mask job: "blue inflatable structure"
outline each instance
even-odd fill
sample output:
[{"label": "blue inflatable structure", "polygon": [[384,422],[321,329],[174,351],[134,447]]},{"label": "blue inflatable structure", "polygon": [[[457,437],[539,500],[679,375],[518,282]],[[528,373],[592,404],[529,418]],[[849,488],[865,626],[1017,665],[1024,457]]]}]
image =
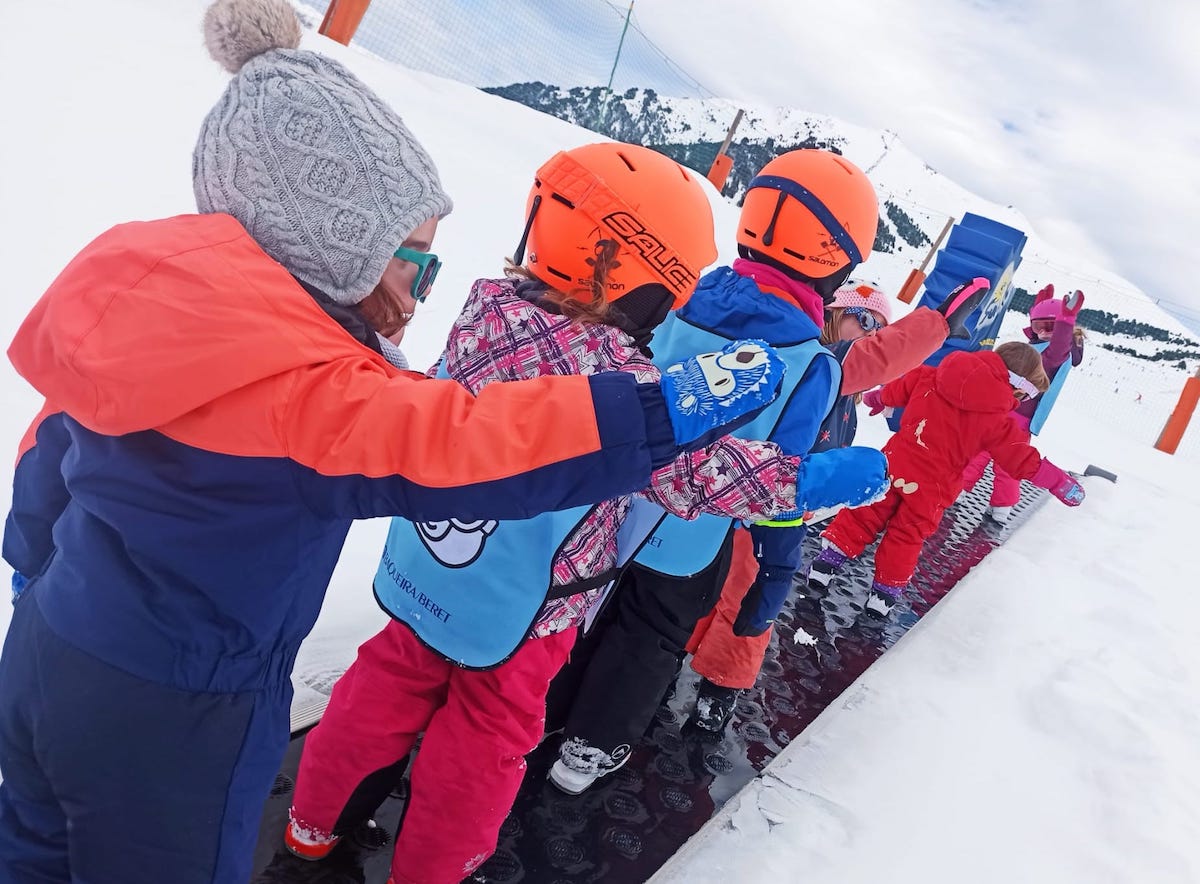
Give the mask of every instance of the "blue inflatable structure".
[{"label": "blue inflatable structure", "polygon": [[[971,338],[949,340],[925,362],[937,366],[947,354],[956,350],[972,351],[992,348],[1013,294],[1012,279],[1021,260],[1021,253],[1027,241],[1026,234],[1005,224],[967,212],[952,229],[944,247],[937,255],[933,269],[926,278],[918,306],[936,308],[957,285],[977,277],[984,277],[992,283],[989,296],[967,320],[966,325],[972,331]],[[899,410],[888,420],[892,430],[898,429],[900,414]]]}]

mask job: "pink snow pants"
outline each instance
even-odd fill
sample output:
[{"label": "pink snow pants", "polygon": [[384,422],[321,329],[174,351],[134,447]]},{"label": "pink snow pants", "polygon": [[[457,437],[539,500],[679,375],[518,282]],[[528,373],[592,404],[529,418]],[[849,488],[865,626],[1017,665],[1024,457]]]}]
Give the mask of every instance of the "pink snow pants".
[{"label": "pink snow pants", "polygon": [[535,747],[544,733],[545,700],[550,681],[564,664],[576,639],[576,628],[524,643],[507,662],[489,671],[464,671],[423,646],[407,627],[394,621],[360,647],[357,659],[336,684],[323,720],[308,736],[298,772],[292,815],[306,826],[325,833],[331,831],[351,794],[366,776],[405,757],[422,731],[425,735],[411,771],[411,795],[396,842],[391,871],[395,884],[457,884],[495,852],[500,828],[515,799],[526,769],[525,755]]},{"label": "pink snow pants", "polygon": [[[993,462],[993,486],[990,498],[991,506],[1014,506],[1020,499],[1020,483]],[[962,479],[963,487],[969,491],[982,477],[988,463],[992,461],[991,454],[985,450],[973,458],[964,471]]]},{"label": "pink snow pants", "polygon": [[[988,463],[992,462],[994,478],[990,502],[991,506],[1012,506],[1019,502],[1020,494],[1020,481],[1011,476],[993,462],[989,452],[983,451],[970,461],[963,473],[962,480],[963,488],[970,490],[983,475]],[[1010,417],[1028,431],[1030,418],[1013,413]],[[1026,435],[1026,442],[1030,437]]]}]

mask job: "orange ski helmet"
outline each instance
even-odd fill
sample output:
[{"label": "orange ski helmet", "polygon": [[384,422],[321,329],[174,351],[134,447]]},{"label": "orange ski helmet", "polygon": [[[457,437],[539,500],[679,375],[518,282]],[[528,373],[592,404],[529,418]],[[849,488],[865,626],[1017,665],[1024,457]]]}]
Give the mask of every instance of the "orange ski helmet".
[{"label": "orange ski helmet", "polygon": [[541,281],[566,293],[591,287],[595,257],[602,240],[615,241],[618,249],[607,276],[610,302],[646,284],[662,284],[672,295],[677,309],[689,299],[703,269],[717,258],[712,211],[703,189],[678,163],[648,148],[624,143],[598,143],[558,153],[538,170],[526,204],[526,229],[513,260],[519,265],[527,249],[526,267]]},{"label": "orange ski helmet", "polygon": [[809,279],[819,280],[839,274],[843,279],[853,267],[863,262],[873,247],[878,221],[878,200],[867,175],[842,156],[824,150],[802,149],[788,152],[770,161],[749,184],[741,211],[737,243]]}]

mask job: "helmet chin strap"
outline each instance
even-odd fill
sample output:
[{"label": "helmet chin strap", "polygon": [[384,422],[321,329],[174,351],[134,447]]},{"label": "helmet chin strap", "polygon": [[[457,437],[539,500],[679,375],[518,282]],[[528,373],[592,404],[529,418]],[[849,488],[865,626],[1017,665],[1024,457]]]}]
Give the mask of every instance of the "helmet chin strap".
[{"label": "helmet chin strap", "polygon": [[519,268],[523,263],[525,250],[533,222],[542,201],[542,195],[535,195],[533,199],[530,211],[522,234],[512,259],[512,263]]},{"label": "helmet chin strap", "polygon": [[847,265],[846,267],[830,276],[819,279],[806,280],[822,298],[826,307],[830,306],[835,298],[836,292],[849,277],[856,265]]}]

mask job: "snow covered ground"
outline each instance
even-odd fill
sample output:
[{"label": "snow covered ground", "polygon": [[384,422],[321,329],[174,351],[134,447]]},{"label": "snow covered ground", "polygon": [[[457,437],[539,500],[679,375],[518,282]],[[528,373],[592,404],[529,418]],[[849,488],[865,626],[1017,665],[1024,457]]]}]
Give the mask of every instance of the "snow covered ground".
[{"label": "snow covered ground", "polygon": [[1189,553],[1200,514],[1198,469],[1114,436],[1109,428],[1076,414],[1055,413],[1042,448],[1063,465],[1103,464],[1120,472],[1119,484],[1084,479],[1089,497],[1078,511],[1050,501],[878,661],[663,868],[653,884],[802,881],[847,884],[862,882],[1194,882],[1200,879],[1200,709],[1200,652],[1196,641],[1194,556]]},{"label": "snow covered ground", "polygon": [[[1200,881],[1200,644],[1195,639],[1193,541],[1200,519],[1200,457],[1170,458],[1149,448],[1182,383],[1181,374],[1092,349],[1093,359],[1073,378],[1039,445],[1068,469],[1095,463],[1120,473],[1118,485],[1088,479],[1089,500],[1077,511],[1050,503],[864,676],[660,874],[661,881],[1069,881]],[[173,2],[44,0],[13,7],[0,34],[0,72],[10,125],[0,143],[0,263],[6,276],[0,335],[6,342],[47,284],[81,246],[112,223],[193,211],[189,156],[201,120],[226,81],[198,37],[203,0]],[[437,161],[457,209],[440,229],[435,249],[448,263],[404,345],[415,365],[432,361],[472,278],[496,272],[519,235],[524,196],[535,167],[555,150],[594,140],[595,135],[461,85],[393,67],[311,36],[307,41],[346,61],[398,108]],[[369,590],[387,524],[373,521],[353,531],[321,616],[296,665],[297,704],[316,698],[382,622]],[[6,363],[0,369],[0,451],[12,452],[40,401]],[[736,212],[715,197],[720,242],[731,244]],[[0,506],[7,510],[12,460],[0,459]],[[860,441],[881,444],[886,430],[864,416]],[[903,279],[901,270],[880,264],[879,279]],[[1195,453],[1200,428],[1194,428],[1184,447]],[[1151,392],[1162,401],[1148,418]]]}]

